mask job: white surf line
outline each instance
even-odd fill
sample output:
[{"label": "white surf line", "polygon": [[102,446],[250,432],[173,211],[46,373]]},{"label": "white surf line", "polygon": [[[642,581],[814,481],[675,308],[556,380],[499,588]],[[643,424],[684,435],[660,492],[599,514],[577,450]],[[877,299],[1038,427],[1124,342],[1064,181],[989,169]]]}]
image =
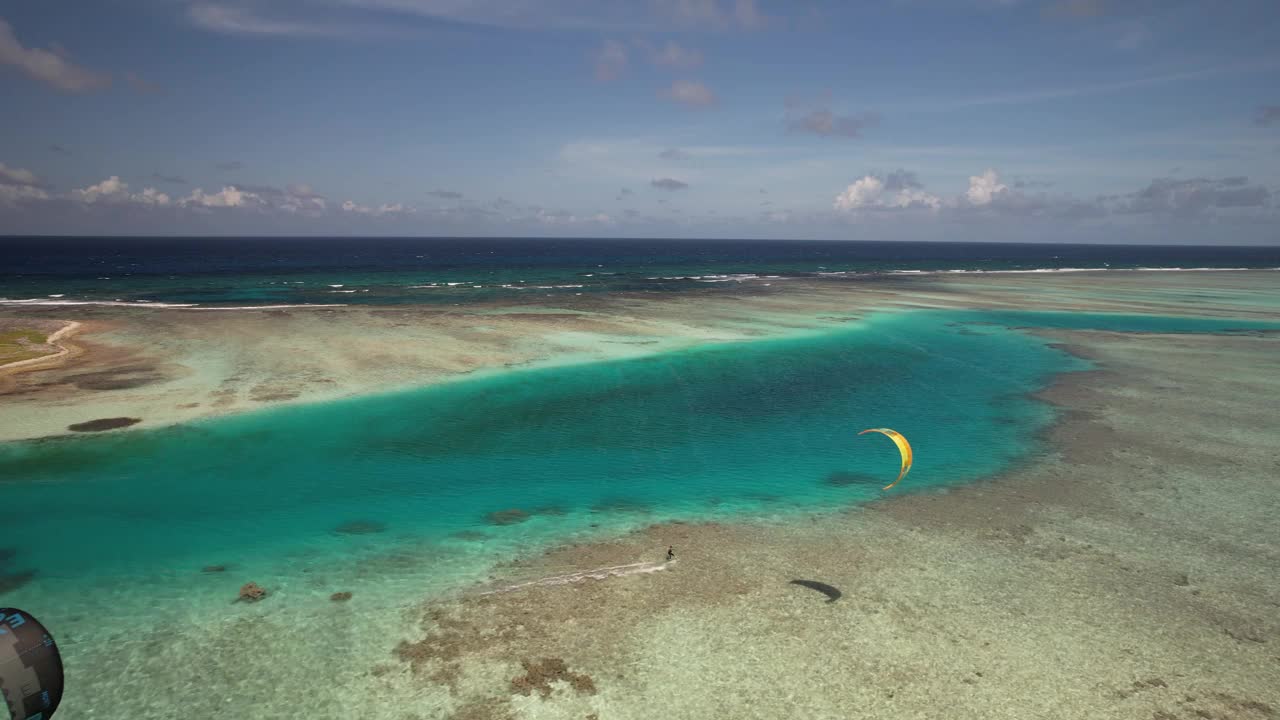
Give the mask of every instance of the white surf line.
[{"label": "white surf line", "polygon": [[120,307],[133,307],[157,309],[190,308],[196,304],[151,303],[147,302],[55,300],[46,300],[41,298],[19,299],[0,298],[0,305],[51,306],[97,306]]},{"label": "white surf line", "polygon": [[222,311],[255,310],[295,309],[310,308],[323,308],[346,307],[346,304],[338,303],[317,303],[313,304],[287,304],[252,306],[193,306],[188,309],[196,311]]},{"label": "white surf line", "polygon": [[70,348],[57,344],[59,340],[79,329],[83,323],[67,320],[64,326],[46,338],[46,344],[56,347],[58,351],[52,354],[6,364],[0,365],[0,371],[7,371],[12,369],[40,364],[63,356],[71,352]]},{"label": "white surf line", "polygon": [[623,565],[599,568],[560,575],[546,577],[514,584],[480,593],[481,596],[505,593],[529,587],[562,585],[578,582],[589,579],[601,580],[611,577],[618,577],[637,574],[646,574],[664,570],[669,566],[675,564],[676,560],[669,561],[640,562]]},{"label": "white surf line", "polygon": [[220,311],[322,308],[347,307],[345,303],[316,303],[237,306],[202,306],[196,303],[158,303],[142,301],[91,301],[28,299],[16,299],[0,298],[0,305],[37,306],[87,306],[124,307],[140,309],[165,310]]},{"label": "white surf line", "polygon": [[[977,275],[1020,274],[1090,273],[1115,272],[1236,272],[1267,271],[1280,271],[1280,267],[1259,267],[1255,268],[1233,267],[1222,268],[1218,267],[1146,267],[1124,268],[1098,267],[1100,268],[1047,268],[1025,269],[940,269],[932,270],[902,269],[879,271],[888,274],[898,275],[973,274]],[[818,273],[818,275],[839,275],[848,273]],[[869,271],[864,274],[875,274],[877,271]]]}]

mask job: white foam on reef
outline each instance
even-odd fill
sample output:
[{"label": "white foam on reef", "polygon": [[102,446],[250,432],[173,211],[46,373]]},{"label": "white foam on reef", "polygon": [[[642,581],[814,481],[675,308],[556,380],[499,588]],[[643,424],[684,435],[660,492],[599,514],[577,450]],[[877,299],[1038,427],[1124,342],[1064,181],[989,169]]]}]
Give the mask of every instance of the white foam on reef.
[{"label": "white foam on reef", "polygon": [[[884,271],[888,274],[1033,274],[1099,272],[1229,272],[1252,271],[1278,271],[1280,267],[1266,268],[1256,268],[1234,267],[1226,268],[1204,267],[1149,267],[1125,268],[1097,267],[1099,268],[1048,268],[988,270],[968,269],[925,270],[909,269]],[[819,275],[838,274],[840,273],[818,273]]]},{"label": "white foam on reef", "polygon": [[531,587],[564,585],[589,580],[603,580],[608,578],[651,573],[661,571],[676,563],[676,559],[669,561],[660,561],[640,562],[581,571],[560,575],[550,576],[509,585],[481,593],[483,595],[501,594]]},{"label": "white foam on reef", "polygon": [[707,275],[700,278],[694,278],[699,282],[731,282],[735,281],[740,282],[746,280],[759,279],[759,275],[749,273],[743,274],[717,275]]},{"label": "white foam on reef", "polygon": [[[738,274],[713,274],[693,276],[655,276],[647,277],[648,280],[692,280],[700,282],[720,282],[739,281],[755,279],[760,279],[759,275],[752,273],[742,273]],[[778,277],[776,276],[764,276],[767,277]]]},{"label": "white foam on reef", "polygon": [[246,306],[203,306],[193,303],[163,303],[143,300],[135,301],[112,300],[108,301],[52,300],[40,298],[21,299],[0,298],[0,305],[41,306],[93,306],[126,307],[153,309],[178,309],[208,311],[262,310],[293,308],[313,308],[344,307],[344,304],[289,304]]},{"label": "white foam on reef", "polygon": [[950,273],[972,273],[1005,274],[1040,273],[1061,273],[1094,272],[1107,269],[1089,268],[1036,268],[1034,269],[1017,269],[995,270],[983,271],[985,270],[949,270],[943,271]]},{"label": "white foam on reef", "polygon": [[272,305],[250,306],[230,306],[222,307],[218,306],[202,307],[194,307],[195,310],[208,311],[263,310],[287,309],[296,308],[318,308],[345,307],[346,305],[341,303],[325,304],[286,304]]},{"label": "white foam on reef", "polygon": [[115,300],[110,301],[47,300],[42,298],[24,299],[14,299],[0,298],[0,305],[64,306],[114,306],[160,308],[191,308],[197,305],[189,303],[184,304],[178,303],[131,302]]},{"label": "white foam on reef", "polygon": [[1247,271],[1252,269],[1273,270],[1280,270],[1280,267],[1276,268],[1213,268],[1209,267],[1187,268],[1167,268],[1145,267],[1140,267],[1135,270],[1142,271],[1175,271],[1198,272],[1225,271]]}]

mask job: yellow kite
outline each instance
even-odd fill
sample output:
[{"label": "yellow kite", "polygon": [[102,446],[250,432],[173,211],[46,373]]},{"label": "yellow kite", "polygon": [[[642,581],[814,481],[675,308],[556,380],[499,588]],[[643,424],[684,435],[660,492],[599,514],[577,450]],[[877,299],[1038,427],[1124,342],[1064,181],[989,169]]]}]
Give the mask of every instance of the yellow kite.
[{"label": "yellow kite", "polygon": [[884,490],[888,490],[898,483],[908,472],[911,468],[913,457],[912,449],[905,437],[899,433],[891,429],[885,428],[872,428],[860,432],[859,435],[874,432],[881,433],[888,437],[895,443],[899,450],[901,455],[901,470],[894,482],[883,488]]}]

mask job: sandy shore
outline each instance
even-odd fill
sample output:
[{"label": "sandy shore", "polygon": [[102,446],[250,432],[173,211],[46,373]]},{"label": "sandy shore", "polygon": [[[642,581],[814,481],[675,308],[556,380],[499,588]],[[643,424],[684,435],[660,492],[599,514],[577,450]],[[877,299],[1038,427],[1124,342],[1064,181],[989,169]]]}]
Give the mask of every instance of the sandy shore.
[{"label": "sandy shore", "polygon": [[[820,330],[852,321],[875,309],[936,307],[1021,308],[1271,318],[1280,308],[1257,301],[1259,288],[1274,288],[1280,272],[1259,271],[1196,273],[1073,273],[1061,275],[944,275],[751,282],[735,287],[667,295],[562,297],[463,306],[337,307],[283,308],[218,312],[114,306],[4,306],[0,318],[40,322],[75,320],[81,324],[76,336],[76,352],[0,382],[0,441],[65,434],[70,425],[106,418],[139,417],[138,428],[169,425],[207,416],[246,411],[283,403],[310,402],[417,386],[514,367],[630,357],[697,345]],[[1208,291],[1215,294],[1212,303],[1194,299]]]},{"label": "sandy shore", "polygon": [[[679,562],[664,571],[564,584],[533,584],[509,593],[469,596],[423,606],[420,632],[392,651],[393,663],[373,670],[390,698],[419,694],[422,709],[405,716],[465,718],[1092,718],[1264,720],[1280,715],[1280,547],[1273,528],[1280,505],[1275,441],[1280,431],[1280,338],[1053,333],[1053,337],[1100,364],[1098,370],[1064,376],[1042,395],[1064,412],[1047,438],[1053,451],[1000,479],[943,493],[892,496],[882,502],[804,521],[659,526],[610,542],[562,548],[501,570],[499,584],[660,559],[668,544],[675,545]],[[797,580],[830,586],[840,595],[834,600]]]}]

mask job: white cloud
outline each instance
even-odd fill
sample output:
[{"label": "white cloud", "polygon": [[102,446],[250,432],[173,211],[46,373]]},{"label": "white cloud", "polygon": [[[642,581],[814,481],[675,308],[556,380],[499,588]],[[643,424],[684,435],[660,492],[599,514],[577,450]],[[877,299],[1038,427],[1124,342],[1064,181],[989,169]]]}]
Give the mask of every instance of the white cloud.
[{"label": "white cloud", "polygon": [[983,206],[990,205],[999,194],[1007,191],[1008,187],[999,181],[999,177],[995,170],[988,169],[980,176],[970,176],[968,189],[965,196],[969,203],[976,206]]},{"label": "white cloud", "polygon": [[759,11],[754,0],[663,0],[653,0],[654,7],[659,15],[683,28],[720,30],[739,29],[751,30],[762,27],[765,23],[765,18]]},{"label": "white cloud", "polygon": [[[208,215],[215,212],[226,217],[256,218],[251,222],[274,223],[286,218],[319,221],[349,214],[356,216],[409,218],[419,213],[415,208],[397,202],[368,206],[349,201],[339,205],[331,202],[307,184],[292,184],[283,189],[271,186],[228,185],[215,192],[207,192],[199,187],[184,197],[173,197],[151,186],[135,193],[120,176],[113,175],[95,184],[61,193],[52,193],[35,184],[40,180],[31,172],[0,165],[0,209],[6,213],[25,210],[34,213],[30,218],[45,216],[40,222],[47,227],[58,227],[57,218],[68,208],[77,208],[84,212],[73,214],[89,221],[98,216],[124,222],[144,222],[162,207],[170,209],[162,221],[180,223],[196,214]],[[102,216],[82,213],[102,212],[109,208],[117,211],[128,208],[135,214]]]},{"label": "white cloud", "polygon": [[70,192],[69,197],[82,203],[90,205],[99,204],[106,204],[133,203],[152,206],[164,206],[169,204],[171,199],[168,195],[153,188],[146,188],[140,193],[129,193],[129,186],[117,176],[111,176],[101,182],[82,189],[74,189]]},{"label": "white cloud", "polygon": [[167,194],[158,191],[154,188],[145,188],[142,193],[132,196],[134,201],[144,204],[163,206],[170,204],[170,198]]},{"label": "white cloud", "polygon": [[30,185],[0,184],[0,205],[11,206],[28,201],[47,200],[50,196],[44,189]]},{"label": "white cloud", "polygon": [[383,204],[375,208],[348,200],[343,202],[341,208],[344,212],[362,215],[375,216],[410,214],[417,212],[414,208],[407,207],[399,203],[393,204]]},{"label": "white cloud", "polygon": [[261,196],[255,193],[240,190],[235,186],[225,186],[220,192],[208,194],[200,188],[196,188],[191,194],[180,201],[183,206],[189,206],[209,208],[221,208],[244,207],[248,205],[256,205],[262,202]]},{"label": "white cloud", "polygon": [[626,68],[628,61],[628,54],[625,46],[620,42],[613,40],[608,40],[593,54],[595,79],[604,82],[610,81],[618,78]]},{"label": "white cloud", "polygon": [[127,184],[120,180],[119,176],[112,176],[102,182],[83,189],[73,190],[84,202],[92,203],[104,198],[109,198],[127,194]]},{"label": "white cloud", "polygon": [[717,99],[714,93],[706,86],[700,82],[688,81],[675,81],[670,89],[663,91],[663,96],[673,101],[690,107],[701,108],[709,107],[716,104]]},{"label": "white cloud", "polygon": [[996,170],[989,168],[980,174],[969,176],[966,192],[945,200],[927,192],[912,173],[901,170],[886,174],[869,174],[851,184],[834,199],[834,208],[845,213],[857,213],[861,211],[920,208],[938,211],[938,217],[949,222],[988,222],[1045,221],[1068,223],[1087,223],[1108,217],[1115,222],[1124,217],[1145,216],[1152,220],[1271,222],[1277,217],[1273,191],[1263,184],[1251,182],[1246,176],[1178,179],[1158,177],[1139,191],[1080,200],[1068,193],[1030,192],[1006,186]]},{"label": "white cloud", "polygon": [[1269,205],[1272,193],[1266,186],[1259,184],[1250,184],[1248,177],[1214,178],[1193,178],[1182,180],[1167,178],[1155,178],[1143,189],[1126,195],[1107,199],[1117,212],[1139,214],[1143,213],[1191,216],[1224,210],[1231,211],[1253,208],[1264,208]]},{"label": "white cloud", "polygon": [[847,187],[845,191],[837,196],[833,206],[838,210],[854,210],[876,204],[882,196],[884,189],[884,182],[875,176],[867,175]]},{"label": "white cloud", "polygon": [[293,197],[309,199],[323,198],[308,184],[289,184],[286,189],[288,194]]},{"label": "white cloud", "polygon": [[[587,226],[613,225],[617,222],[610,215],[603,213],[596,213],[591,215],[581,216],[565,210],[550,210],[540,207],[530,208],[533,212],[532,216],[528,219],[545,225],[560,226]],[[509,221],[521,221],[525,218],[511,217]]]},{"label": "white cloud", "polygon": [[86,92],[110,85],[110,76],[81,67],[71,61],[66,51],[55,46],[52,50],[24,47],[18,40],[9,24],[0,18],[0,64],[15,66],[32,78],[66,92]]},{"label": "white cloud", "polygon": [[306,184],[288,185],[283,196],[279,199],[277,207],[285,212],[294,213],[317,213],[328,209],[327,199],[313,190],[311,186]]},{"label": "white cloud", "polygon": [[287,5],[281,18],[265,17],[243,7],[207,2],[200,2],[188,8],[188,16],[194,24],[207,30],[226,34],[272,36],[293,36],[310,37],[373,35],[386,34],[392,30],[392,26],[375,26],[338,21],[326,22],[313,20],[313,14],[300,7],[290,16]]},{"label": "white cloud", "polygon": [[417,18],[459,24],[531,31],[610,32],[663,32],[675,30],[750,30],[763,27],[767,22],[752,0],[325,0],[182,0],[188,7],[189,18],[198,26],[216,32],[268,36],[377,35],[404,32],[407,19]]},{"label": "white cloud", "polygon": [[5,184],[27,186],[37,186],[41,184],[39,180],[35,174],[28,170],[19,168],[11,168],[0,162],[0,183]]},{"label": "white cloud", "polygon": [[932,209],[937,209],[941,207],[942,203],[940,199],[918,188],[903,188],[893,198],[890,204],[894,207],[906,208],[911,207],[926,207]]},{"label": "white cloud", "polygon": [[942,207],[942,201],[937,197],[923,190],[910,174],[899,172],[883,177],[875,175],[867,175],[854,182],[835,198],[833,206],[836,210],[849,212],[867,209],[900,209],[919,208],[938,209]]}]

